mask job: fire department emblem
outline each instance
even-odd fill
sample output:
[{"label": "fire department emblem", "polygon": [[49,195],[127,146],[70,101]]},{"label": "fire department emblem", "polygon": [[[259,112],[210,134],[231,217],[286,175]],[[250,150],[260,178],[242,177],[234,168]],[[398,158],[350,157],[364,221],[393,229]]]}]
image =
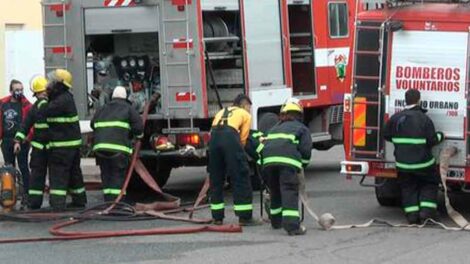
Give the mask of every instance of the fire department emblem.
[{"label": "fire department emblem", "polygon": [[346,73],[347,58],[346,55],[342,54],[340,54],[335,56],[334,61],[336,70],[337,78],[342,82],[344,81]]}]

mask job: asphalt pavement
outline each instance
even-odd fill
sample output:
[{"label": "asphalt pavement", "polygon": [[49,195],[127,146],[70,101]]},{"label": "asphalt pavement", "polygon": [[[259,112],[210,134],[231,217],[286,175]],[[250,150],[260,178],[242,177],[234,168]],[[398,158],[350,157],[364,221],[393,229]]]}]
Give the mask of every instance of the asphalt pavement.
[{"label": "asphalt pavement", "polygon": [[[288,237],[283,230],[272,230],[268,224],[261,226],[244,228],[242,233],[231,234],[207,233],[162,236],[128,237],[62,242],[50,242],[0,245],[0,263],[71,263],[237,263],[401,263],[468,263],[470,236],[467,232],[454,232],[431,228],[422,229],[377,227],[336,231],[321,231],[310,217],[306,217],[305,222],[309,232],[303,237]],[[359,186],[358,179],[346,180],[339,172],[339,161],[343,159],[342,148],[336,147],[327,152],[314,151],[311,164],[306,170],[307,188],[311,203],[318,213],[330,212],[336,217],[338,224],[363,223],[372,218],[386,219],[397,223],[405,221],[399,208],[380,207],[376,202],[373,189]],[[174,171],[166,190],[171,193],[180,196],[186,202],[194,198],[205,177],[205,170],[201,168],[182,168]],[[188,224],[177,223],[159,220],[134,222],[87,222],[72,228],[78,230],[110,230],[163,227]],[[0,238],[17,237],[48,236],[47,229],[52,223],[24,223],[0,222]],[[470,211],[468,204],[470,197],[461,195],[453,197],[454,204],[469,217]],[[89,194],[92,203],[98,203],[102,197],[98,191]],[[227,217],[226,222],[237,222],[230,208],[226,213]],[[209,217],[210,211],[207,209],[197,212],[198,217]],[[258,193],[254,193],[255,200],[256,215],[259,215],[259,206]],[[443,220],[450,223],[443,213]],[[226,204],[232,204],[229,198]]]}]

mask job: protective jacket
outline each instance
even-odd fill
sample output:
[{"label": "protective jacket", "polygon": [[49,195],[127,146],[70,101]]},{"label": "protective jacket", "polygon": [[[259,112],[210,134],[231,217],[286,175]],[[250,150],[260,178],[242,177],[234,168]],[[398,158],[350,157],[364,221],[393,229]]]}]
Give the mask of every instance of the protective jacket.
[{"label": "protective jacket", "polygon": [[264,143],[261,154],[263,158],[262,161],[263,166],[280,165],[286,165],[294,167],[298,169],[307,166],[310,160],[311,156],[312,141],[309,129],[304,124],[297,120],[290,121],[282,121],[275,125],[269,132]]},{"label": "protective jacket", "polygon": [[256,130],[250,130],[246,145],[245,146],[245,150],[250,158],[254,161],[257,162],[260,158],[259,152],[261,151],[262,145],[259,139],[265,135],[260,131]]},{"label": "protective jacket", "polygon": [[42,150],[46,148],[48,143],[48,136],[47,134],[49,126],[47,124],[45,112],[47,108],[48,100],[44,98],[36,101],[27,115],[19,130],[15,135],[15,139],[19,141],[24,141],[26,137],[27,132],[32,129],[33,133],[31,141],[31,145],[35,148]]},{"label": "protective jacket", "polygon": [[114,99],[97,112],[91,122],[91,127],[94,131],[94,143],[93,150],[96,151],[117,152],[129,155],[132,153],[131,142],[132,137],[142,138],[144,126],[141,118],[128,101],[121,99]]},{"label": "protective jacket", "polygon": [[82,143],[79,121],[79,118],[72,93],[64,85],[57,93],[55,93],[50,95],[50,100],[46,111],[47,123],[49,127],[48,133],[49,137],[49,144],[50,148],[80,148]]},{"label": "protective jacket", "polygon": [[391,141],[394,145],[395,149],[394,153],[396,161],[396,166],[399,171],[411,171],[427,170],[435,167],[436,161],[432,154],[432,147],[439,143],[443,140],[443,135],[440,131],[436,133],[434,125],[432,121],[425,113],[426,111],[419,106],[409,108],[393,115],[387,123],[384,132],[384,137],[387,141]]}]

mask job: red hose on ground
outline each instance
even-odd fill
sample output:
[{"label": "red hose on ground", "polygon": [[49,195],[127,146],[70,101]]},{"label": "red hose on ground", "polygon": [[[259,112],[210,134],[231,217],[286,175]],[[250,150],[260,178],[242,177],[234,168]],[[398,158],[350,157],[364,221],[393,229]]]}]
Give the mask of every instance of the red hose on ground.
[{"label": "red hose on ground", "polygon": [[[0,239],[0,244],[15,243],[61,241],[87,239],[107,238],[111,237],[130,236],[159,235],[184,234],[203,232],[224,232],[229,233],[242,232],[242,228],[238,225],[221,225],[221,226],[207,225],[144,229],[112,231],[63,231],[62,228],[68,227],[83,222],[84,220],[72,220],[53,225],[49,230],[53,237],[10,238],[4,239]],[[147,170],[138,157],[142,142],[138,141],[134,148],[134,153],[131,159],[131,163],[127,173],[125,181],[120,194],[116,199],[113,204],[101,213],[108,214],[122,198],[128,186],[131,177],[135,169],[138,174],[147,185],[166,199],[166,202],[158,202],[147,205],[141,205],[144,210],[146,215],[152,216],[158,219],[174,220],[202,224],[210,222],[210,219],[196,219],[192,217],[193,212],[198,208],[200,203],[204,198],[208,188],[208,180],[207,178],[202,189],[199,194],[193,207],[189,209],[181,208],[180,206],[181,202],[179,198],[171,195],[162,191]],[[171,216],[167,214],[179,212],[186,210],[190,212],[189,217]],[[142,117],[145,124],[151,104],[149,102],[146,106]]]}]

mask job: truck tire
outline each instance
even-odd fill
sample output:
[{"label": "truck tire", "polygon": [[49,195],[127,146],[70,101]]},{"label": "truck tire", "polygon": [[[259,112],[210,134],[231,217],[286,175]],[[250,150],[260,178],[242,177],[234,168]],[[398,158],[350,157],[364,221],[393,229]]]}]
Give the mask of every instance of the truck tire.
[{"label": "truck tire", "polygon": [[279,117],[277,114],[270,112],[265,112],[267,113],[262,113],[259,115],[258,124],[258,130],[264,133],[266,133],[279,121]]},{"label": "truck tire", "polygon": [[330,149],[337,144],[335,142],[330,140],[331,141],[327,141],[321,142],[313,143],[313,148],[320,151],[325,151]]},{"label": "truck tire", "polygon": [[379,184],[381,186],[376,186],[375,189],[376,198],[378,202],[381,206],[393,207],[401,205],[401,193],[399,185],[397,179],[388,179],[376,177],[375,180],[375,184]]}]

